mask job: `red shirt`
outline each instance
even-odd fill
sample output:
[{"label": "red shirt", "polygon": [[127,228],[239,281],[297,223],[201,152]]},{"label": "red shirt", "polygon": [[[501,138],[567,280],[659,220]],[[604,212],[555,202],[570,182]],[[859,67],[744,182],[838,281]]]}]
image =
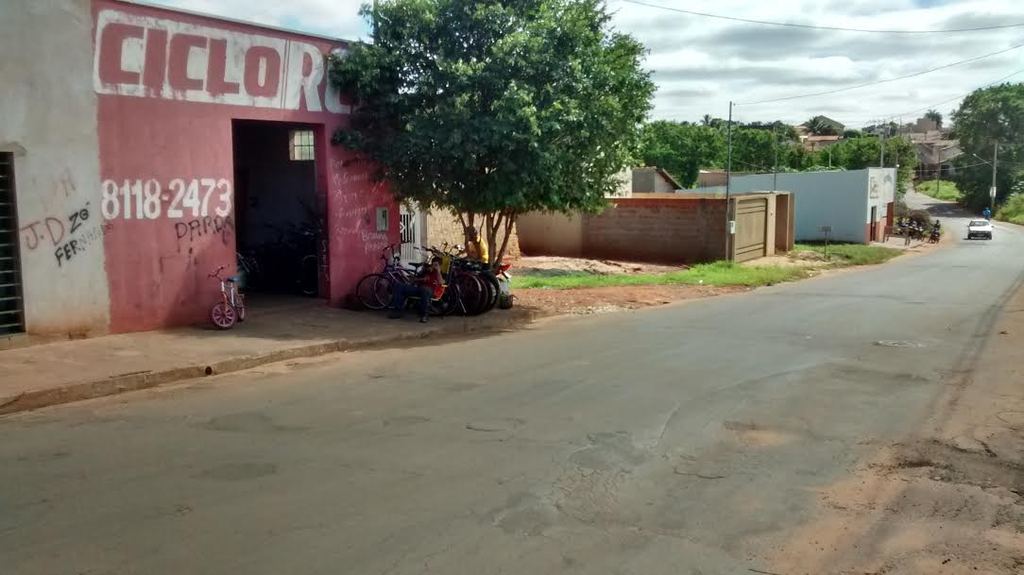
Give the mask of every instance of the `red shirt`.
[{"label": "red shirt", "polygon": [[424,277],[419,278],[418,282],[432,290],[432,299],[439,299],[443,296],[445,289],[443,278],[439,270],[435,267],[431,266]]}]

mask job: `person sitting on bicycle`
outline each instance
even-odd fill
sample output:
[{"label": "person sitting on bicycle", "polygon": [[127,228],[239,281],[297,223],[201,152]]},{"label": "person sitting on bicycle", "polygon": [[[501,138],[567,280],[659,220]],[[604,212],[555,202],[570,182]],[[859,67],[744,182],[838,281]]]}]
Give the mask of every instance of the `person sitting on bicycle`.
[{"label": "person sitting on bicycle", "polygon": [[440,262],[436,257],[431,263],[421,268],[421,274],[411,283],[396,283],[392,285],[394,290],[389,317],[393,319],[402,318],[408,297],[417,298],[417,307],[421,323],[426,323],[428,319],[428,310],[431,300],[440,298],[444,292],[444,283],[440,268]]},{"label": "person sitting on bicycle", "polygon": [[488,261],[488,247],[486,242],[481,236],[475,227],[470,227],[465,230],[465,246],[467,257],[487,263]]}]

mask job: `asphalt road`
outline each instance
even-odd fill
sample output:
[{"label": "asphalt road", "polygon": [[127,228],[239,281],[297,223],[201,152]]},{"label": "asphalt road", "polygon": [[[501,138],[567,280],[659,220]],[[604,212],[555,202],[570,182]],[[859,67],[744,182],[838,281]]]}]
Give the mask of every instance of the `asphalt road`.
[{"label": "asphalt road", "polygon": [[[970,370],[1003,298],[1020,281],[1024,233],[1002,224],[992,242],[955,240],[947,247],[882,266],[710,300],[633,312],[550,322],[520,333],[413,348],[353,353],[323,361],[209,379],[199,383],[0,419],[0,571],[6,574],[413,574],[572,573],[701,574],[766,571],[772,550],[815,515],[815,489],[845,476],[860,458],[910,432],[930,416],[949,377]],[[948,230],[963,232],[965,221],[944,218]]]}]

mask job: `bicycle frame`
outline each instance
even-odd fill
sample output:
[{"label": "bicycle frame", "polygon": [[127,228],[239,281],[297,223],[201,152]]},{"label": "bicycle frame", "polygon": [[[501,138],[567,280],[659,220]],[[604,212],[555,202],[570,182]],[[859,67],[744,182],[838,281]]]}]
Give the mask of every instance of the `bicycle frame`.
[{"label": "bicycle frame", "polygon": [[229,281],[221,276],[224,267],[222,266],[209,276],[218,279],[222,296],[224,302],[234,307],[239,307],[241,304],[241,297],[235,282]]}]

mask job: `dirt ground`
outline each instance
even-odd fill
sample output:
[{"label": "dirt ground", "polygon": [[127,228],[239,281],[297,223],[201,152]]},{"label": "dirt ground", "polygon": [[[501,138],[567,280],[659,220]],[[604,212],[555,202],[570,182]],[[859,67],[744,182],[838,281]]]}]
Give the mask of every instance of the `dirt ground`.
[{"label": "dirt ground", "polygon": [[664,273],[686,269],[685,265],[664,265],[645,263],[548,256],[519,257],[514,263],[514,272],[520,275],[541,276],[550,276],[563,275],[584,272],[600,275],[634,274],[641,273]]},{"label": "dirt ground", "polygon": [[[532,308],[544,314],[588,314],[612,312],[666,304],[675,301],[715,296],[750,289],[741,287],[679,286],[619,286],[567,290],[545,289],[519,289],[515,291],[516,305]],[[646,263],[547,256],[520,257],[515,261],[511,270],[512,275],[555,276],[584,272],[599,275],[623,275],[673,272],[688,269],[685,265],[663,265]],[[751,260],[741,265],[794,267],[805,268],[814,276],[832,267],[820,253],[806,251]],[[908,247],[894,244],[890,246],[916,253],[935,247],[924,243],[916,242]]]},{"label": "dirt ground", "polygon": [[666,304],[676,301],[714,296],[750,289],[743,287],[725,287],[674,285],[654,285],[652,286],[623,286],[565,290],[545,289],[520,289],[515,291],[517,305],[535,308],[546,314],[575,314],[580,315],[621,311]]},{"label": "dirt ground", "polygon": [[908,573],[936,575],[1024,573],[1024,384],[1024,288],[1008,302],[985,347],[963,370],[957,372],[931,418],[913,438],[880,449],[876,456],[858,466],[852,477],[819,492],[820,518],[789,538],[777,554],[773,571],[784,575],[831,573],[875,575]]},{"label": "dirt ground", "polygon": [[[665,304],[681,300],[707,297],[744,290],[748,288],[720,288],[705,286],[664,285],[646,286],[623,286],[565,290],[547,289],[519,289],[515,291],[516,305],[534,308],[545,314],[590,314],[620,311]],[[513,264],[512,274],[536,276],[556,276],[583,272],[599,275],[623,275],[670,272],[683,270],[687,267],[634,262],[544,256],[540,257],[522,257]]]}]

